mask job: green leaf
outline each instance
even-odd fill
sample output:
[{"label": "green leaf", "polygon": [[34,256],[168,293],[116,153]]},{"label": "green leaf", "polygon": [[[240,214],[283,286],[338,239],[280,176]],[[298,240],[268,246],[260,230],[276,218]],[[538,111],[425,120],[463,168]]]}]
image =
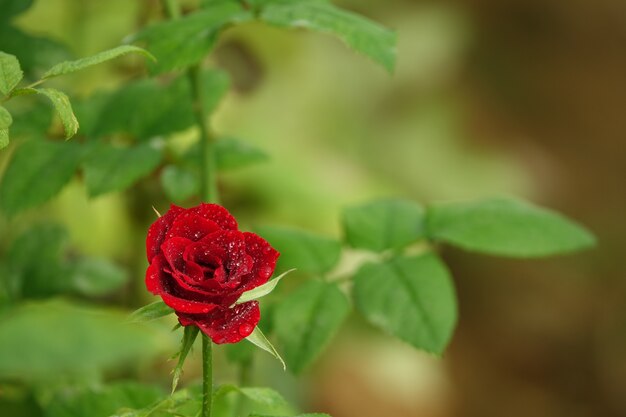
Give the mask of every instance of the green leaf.
[{"label": "green leaf", "polygon": [[195,326],[185,326],[184,331],[183,338],[181,344],[181,348],[177,355],[178,361],[176,366],[173,372],[173,376],[171,393],[175,392],[181,375],[182,375],[184,363],[188,354],[193,346],[199,332],[199,328]]},{"label": "green leaf", "polygon": [[199,191],[199,180],[195,172],[185,168],[173,165],[169,165],[162,170],[160,180],[162,186],[168,198],[169,199],[175,202],[181,202],[186,200],[197,194]]},{"label": "green leaf", "polygon": [[339,242],[333,239],[318,235],[305,231],[290,228],[262,226],[255,228],[257,233],[265,239],[275,248],[281,253],[278,263],[277,269],[284,270],[296,267],[300,271],[316,274],[321,274],[329,271],[336,265],[339,259],[341,251],[341,246]]},{"label": "green leaf", "polygon": [[269,156],[263,151],[240,140],[232,138],[222,138],[216,142],[215,147],[216,161],[218,169],[223,171],[241,168],[269,160]]},{"label": "green leaf", "polygon": [[389,199],[376,201],[345,209],[343,213],[343,226],[346,240],[353,247],[367,249],[379,252],[387,249],[400,248],[423,238],[425,233],[424,220],[424,209],[419,205],[413,202],[399,199]]},{"label": "green leaf", "polygon": [[22,13],[32,6],[33,0],[2,0],[0,7],[0,22],[5,25],[5,21],[9,20],[13,17]]},{"label": "green leaf", "polygon": [[36,90],[38,94],[41,94],[47,97],[52,103],[63,124],[66,135],[66,139],[70,138],[78,132],[79,124],[73,112],[71,104],[67,95],[55,89],[43,88]]},{"label": "green leaf", "polygon": [[168,330],[162,327],[142,325],[133,325],[125,322],[125,313],[96,307],[78,306],[58,300],[52,301],[22,303],[16,307],[5,312],[0,319],[0,379],[35,380],[42,384],[44,379],[58,382],[59,376],[67,377],[91,374],[115,367],[129,371],[129,364],[150,360],[174,348],[174,343]]},{"label": "green leaf", "polygon": [[117,413],[111,417],[170,417],[174,416],[179,417],[194,417],[199,416],[200,401],[196,399],[202,395],[195,389],[180,390],[173,394],[168,396],[161,400],[139,409],[130,409],[130,407],[125,407],[118,409]]},{"label": "green leaf", "polygon": [[483,201],[440,205],[432,207],[428,210],[427,219],[428,233],[433,240],[442,241],[467,250],[502,256],[525,258],[547,256],[589,248],[595,244],[595,237],[581,226],[555,212],[513,199],[495,199]]},{"label": "green leaf", "polygon": [[226,355],[227,360],[232,363],[237,364],[249,364],[253,358],[256,347],[250,343],[235,343],[233,344],[226,344],[224,347]]},{"label": "green leaf", "polygon": [[278,352],[265,336],[259,327],[255,327],[252,333],[246,338],[249,342],[262,349],[269,353],[281,362],[283,369],[287,369],[284,361]]},{"label": "green leaf", "polygon": [[2,149],[9,145],[9,130],[5,128],[6,129],[0,129],[0,149]]},{"label": "green leaf", "polygon": [[48,38],[32,36],[10,25],[3,22],[0,25],[0,51],[14,55],[18,58],[22,70],[28,74],[33,78],[38,75],[40,69],[44,69],[62,60],[67,59],[70,55],[68,49],[63,45]]},{"label": "green leaf", "polygon": [[131,53],[139,53],[154,61],[157,61],[149,52],[142,48],[130,45],[123,45],[112,49],[104,51],[92,56],[72,61],[66,61],[56,65],[44,73],[42,79],[46,79],[74,72],[117,58],[117,57]]},{"label": "green leaf", "polygon": [[84,161],[85,180],[89,196],[94,197],[112,191],[121,191],[131,186],[142,178],[152,173],[160,163],[162,158],[162,152],[150,143],[146,143],[126,148],[120,148],[106,145],[100,147]]},{"label": "green leaf", "polygon": [[449,341],[456,323],[457,311],[454,287],[445,265],[434,254],[426,254],[418,257],[400,257],[378,264],[366,264],[356,273],[353,294],[356,308],[374,325],[420,349],[437,354],[441,354]]},{"label": "green leaf", "polygon": [[[331,417],[330,415],[322,413],[308,413],[306,414],[301,414],[295,417]],[[250,414],[249,417],[280,417],[278,416],[271,416],[263,414],[264,415],[258,414]]]},{"label": "green leaf", "polygon": [[279,276],[271,280],[264,284],[246,292],[242,293],[238,300],[237,300],[235,304],[241,304],[250,301],[258,299],[272,292],[283,277],[296,269],[292,269],[285,272]]},{"label": "green leaf", "polygon": [[0,129],[7,129],[12,123],[13,122],[11,114],[4,107],[0,106]]},{"label": "green leaf", "polygon": [[165,316],[174,313],[174,310],[170,307],[166,305],[163,301],[156,301],[152,303],[142,307],[133,312],[130,316],[130,322],[144,322],[154,320]]},{"label": "green leaf", "polygon": [[214,46],[219,32],[227,25],[250,20],[252,16],[250,12],[243,10],[240,5],[234,2],[213,4],[202,10],[174,20],[165,21],[148,27],[130,38],[130,42],[142,41],[146,43],[153,54],[157,57],[158,61],[150,67],[156,73],[160,73],[188,67],[201,61]]},{"label": "green leaf", "polygon": [[217,389],[214,395],[215,399],[233,392],[237,392],[242,394],[255,403],[271,408],[281,408],[288,405],[286,401],[279,393],[272,389],[263,387],[245,387],[241,388],[231,384],[224,384]]},{"label": "green leaf", "polygon": [[60,143],[45,141],[36,141],[32,140],[25,143],[16,150],[0,182],[0,206],[6,214],[13,215],[25,209],[37,206],[47,201],[59,192],[70,180],[77,169],[83,154],[83,149],[80,145],[73,143]]},{"label": "green leaf", "polygon": [[6,96],[16,87],[23,77],[23,73],[20,66],[18,59],[13,55],[8,54],[4,52],[0,52],[0,93]]},{"label": "green leaf", "polygon": [[269,24],[281,27],[304,28],[337,36],[349,46],[359,52],[367,56],[384,67],[391,73],[394,69],[396,53],[396,34],[389,30],[361,16],[338,8],[328,2],[314,1],[303,1],[301,2],[286,2],[270,4],[263,8],[260,14],[260,19]]},{"label": "green leaf", "polygon": [[89,296],[103,296],[117,290],[128,282],[129,277],[126,271],[115,264],[105,259],[86,257],[77,261],[73,268],[72,280],[74,289],[84,295]]},{"label": "green leaf", "polygon": [[96,388],[83,388],[69,394],[64,392],[53,397],[51,402],[46,406],[45,417],[109,417],[121,408],[138,408],[148,406],[161,398],[163,394],[160,388],[131,382],[122,382]]},{"label": "green leaf", "polygon": [[350,305],[346,297],[341,291],[336,284],[315,280],[310,280],[293,293],[279,302],[274,312],[274,325],[277,338],[284,350],[285,359],[291,370],[297,374],[309,367],[328,344],[347,316],[350,310]]}]

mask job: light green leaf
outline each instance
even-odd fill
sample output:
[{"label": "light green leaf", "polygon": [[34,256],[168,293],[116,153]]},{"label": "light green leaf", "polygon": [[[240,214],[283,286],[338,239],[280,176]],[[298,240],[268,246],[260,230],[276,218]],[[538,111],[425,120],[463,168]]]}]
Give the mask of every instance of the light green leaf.
[{"label": "light green leaf", "polygon": [[285,272],[279,276],[271,280],[266,283],[251,290],[245,292],[241,294],[241,295],[235,304],[241,304],[250,301],[258,299],[272,292],[283,277],[292,272],[296,269],[292,269]]},{"label": "light green leaf", "polygon": [[396,199],[376,201],[345,209],[343,213],[342,220],[346,240],[353,247],[367,249],[379,252],[387,249],[400,248],[423,238],[425,233],[424,220],[424,209],[419,205],[411,201]]},{"label": "light green leaf", "polygon": [[169,199],[175,202],[181,202],[186,200],[195,195],[199,192],[199,180],[195,172],[185,168],[173,165],[169,165],[162,170],[160,179],[161,185]]},{"label": "light green leaf", "polygon": [[173,372],[173,376],[171,393],[173,394],[176,390],[181,375],[182,375],[184,363],[188,354],[193,346],[199,332],[199,328],[195,326],[185,326],[184,331],[183,338],[181,342],[181,348],[177,355],[178,361],[176,366]]},{"label": "light green leaf", "polygon": [[0,93],[6,96],[16,87],[23,77],[23,73],[20,66],[18,59],[13,55],[8,54],[4,52],[0,52]]},{"label": "light green leaf", "polygon": [[200,401],[196,399],[202,395],[195,389],[185,389],[177,391],[173,394],[166,397],[162,400],[140,409],[130,409],[130,407],[119,408],[118,411],[111,417],[170,417],[174,416],[179,417],[195,417],[199,415]]},{"label": "light green leaf", "polygon": [[46,380],[58,381],[59,376],[76,376],[98,372],[115,367],[128,370],[129,364],[141,361],[147,361],[175,348],[169,330],[155,326],[125,324],[125,313],[102,308],[73,305],[67,302],[55,301],[21,303],[16,307],[5,312],[0,319],[0,378],[25,381],[36,380],[38,384]]},{"label": "light green leaf", "polygon": [[274,347],[265,336],[258,326],[253,331],[246,339],[253,344],[269,353],[281,362],[283,369],[287,369],[284,361],[280,355]]},{"label": "light green leaf", "polygon": [[0,129],[0,149],[2,149],[9,145],[9,130],[5,128],[6,129]]},{"label": "light green leaf", "polygon": [[71,104],[67,95],[55,89],[43,88],[41,89],[37,89],[37,93],[40,94],[45,95],[52,103],[63,124],[67,140],[76,134],[80,125],[73,112]]},{"label": "light green leaf", "polygon": [[595,244],[595,237],[584,228],[556,212],[513,199],[495,199],[483,201],[440,205],[431,207],[428,211],[427,219],[428,233],[433,240],[442,241],[467,250],[496,255],[525,258],[547,256],[589,248]]},{"label": "light green leaf", "polygon": [[282,227],[263,226],[255,228],[257,233],[265,239],[282,254],[278,261],[277,269],[282,271],[296,267],[299,271],[317,274],[325,273],[332,269],[337,263],[340,257],[341,247],[340,243],[336,240],[301,230]]},{"label": "light green leaf", "polygon": [[86,257],[77,261],[73,268],[72,280],[73,284],[73,289],[84,295],[91,296],[103,296],[117,290],[127,283],[129,278],[128,272],[106,259]]},{"label": "light green leaf", "polygon": [[273,316],[276,335],[280,344],[283,348],[286,362],[294,373],[298,374],[310,366],[328,344],[347,316],[350,310],[350,305],[346,297],[341,291],[336,284],[312,279],[277,304]]},{"label": "light green leaf", "polygon": [[356,273],[353,293],[356,308],[374,325],[420,349],[441,355],[450,339],[457,319],[457,308],[454,288],[448,272],[444,264],[434,254],[426,254],[418,257],[400,257],[378,264],[366,264]]},{"label": "light green leaf", "polygon": [[149,143],[146,143],[126,148],[120,148],[107,145],[101,146],[86,159],[83,164],[88,194],[93,197],[112,191],[121,191],[131,186],[139,180],[153,172],[160,163],[162,158],[162,152]]},{"label": "light green leaf", "polygon": [[83,148],[79,145],[74,143],[59,143],[47,141],[37,141],[33,140],[25,143],[16,150],[0,182],[0,206],[6,214],[13,215],[25,209],[37,206],[45,202],[58,193],[70,180],[76,171],[84,152]]},{"label": "light green leaf", "polygon": [[272,389],[263,387],[240,387],[230,384],[224,384],[219,387],[214,394],[214,398],[218,398],[231,393],[237,392],[242,394],[255,403],[271,408],[282,408],[288,405],[286,401],[279,393]]},{"label": "light green leaf", "polygon": [[227,25],[244,21],[250,20],[252,16],[250,12],[243,10],[241,6],[235,2],[226,2],[208,6],[204,9],[180,18],[163,22],[150,26],[128,39],[129,42],[145,41],[152,53],[157,57],[158,61],[150,67],[156,74],[177,69],[182,69],[197,63],[214,47],[218,33]]},{"label": "light green leaf", "polygon": [[139,53],[154,61],[157,61],[149,52],[142,48],[130,45],[124,45],[105,51],[104,51],[92,56],[72,61],[66,61],[56,65],[43,74],[42,79],[46,79],[77,71],[105,62],[130,53]]},{"label": "light green leaf", "polygon": [[13,122],[11,114],[4,107],[0,106],[0,129],[7,129],[12,123]]},{"label": "light green leaf", "polygon": [[45,417],[108,417],[121,408],[138,408],[148,406],[161,398],[163,394],[160,388],[131,382],[123,382],[96,388],[84,388],[68,393],[66,389],[62,394],[57,394],[45,408]]},{"label": "light green leaf", "polygon": [[132,322],[144,322],[154,320],[165,316],[174,313],[174,310],[170,307],[166,305],[163,301],[156,301],[134,311],[130,316],[129,321]]},{"label": "light green leaf", "polygon": [[269,4],[261,10],[260,19],[269,24],[281,27],[304,28],[337,36],[349,46],[380,64],[390,72],[394,70],[396,53],[396,34],[389,30],[361,16],[338,8],[328,2],[314,1],[302,1],[300,2],[285,2],[273,4]]}]

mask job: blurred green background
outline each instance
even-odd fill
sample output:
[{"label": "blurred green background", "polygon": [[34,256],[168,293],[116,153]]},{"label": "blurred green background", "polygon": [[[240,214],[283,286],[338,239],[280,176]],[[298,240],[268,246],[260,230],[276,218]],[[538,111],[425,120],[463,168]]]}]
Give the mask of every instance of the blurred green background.
[{"label": "blurred green background", "polygon": [[[277,365],[261,354],[254,380],[271,385],[298,400],[304,409],[324,411],[336,417],[418,416],[423,417],[626,416],[626,303],[626,283],[621,263],[626,245],[626,116],[626,3],[616,0],[566,2],[555,0],[474,0],[441,2],[401,0],[344,0],[336,2],[398,31],[398,66],[393,77],[330,37],[298,31],[282,31],[251,23],[227,31],[210,62],[230,72],[234,88],[212,119],[217,132],[243,138],[269,152],[271,161],[220,177],[224,203],[248,228],[256,224],[287,224],[337,236],[341,207],[380,196],[403,196],[424,202],[506,194],[519,195],[556,209],[588,226],[598,236],[599,246],[595,251],[543,261],[513,261],[468,255],[451,250],[444,253],[451,266],[459,294],[460,323],[447,354],[440,361],[372,331],[355,318],[346,325],[313,370],[298,380],[282,373]],[[0,219],[2,246],[40,219],[54,219],[68,228],[70,245],[85,254],[113,258],[127,267],[132,281],[123,291],[98,303],[131,309],[151,299],[143,287],[143,240],[152,205],[165,211],[166,198],[144,201],[158,185],[155,178],[143,192],[87,199],[82,183],[77,179],[52,203],[12,219]],[[65,301],[50,301],[49,325],[32,321],[41,305],[25,306],[19,314],[21,326],[42,326],[41,340],[25,340],[32,346],[71,336],[56,326],[68,317],[87,317],[70,325],[100,328],[87,348],[103,351],[72,362],[78,378],[89,378],[89,369],[108,369],[102,378],[138,377],[166,385],[171,364],[164,361],[177,347],[176,335],[170,333],[171,322],[115,331],[115,320],[123,321],[123,309],[101,318],[98,312],[77,312]],[[158,12],[158,1],[40,0],[16,22],[26,31],[51,37],[67,45],[73,55],[82,57],[117,45]],[[113,63],[62,79],[63,87],[77,97],[116,87],[137,74],[135,66]],[[0,371],[7,376],[61,383],[57,370],[43,369],[25,352],[23,358],[0,358]],[[19,325],[5,317],[0,325],[0,345],[8,346],[8,336],[19,334]],[[0,385],[0,397],[10,398],[2,415],[16,415],[9,404],[31,394],[6,392]],[[218,379],[233,379],[233,369],[221,360]],[[187,366],[186,380],[200,376],[193,360]],[[0,172],[6,164],[6,154],[0,154]],[[65,370],[60,353],[57,369]]]}]

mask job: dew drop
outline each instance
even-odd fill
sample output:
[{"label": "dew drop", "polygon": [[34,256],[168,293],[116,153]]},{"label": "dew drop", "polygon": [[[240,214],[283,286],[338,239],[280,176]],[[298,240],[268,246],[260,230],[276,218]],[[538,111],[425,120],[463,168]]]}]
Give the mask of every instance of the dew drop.
[{"label": "dew drop", "polygon": [[249,336],[252,332],[254,328],[253,326],[247,323],[243,323],[245,324],[240,325],[238,330],[240,335],[244,337],[245,337]]}]

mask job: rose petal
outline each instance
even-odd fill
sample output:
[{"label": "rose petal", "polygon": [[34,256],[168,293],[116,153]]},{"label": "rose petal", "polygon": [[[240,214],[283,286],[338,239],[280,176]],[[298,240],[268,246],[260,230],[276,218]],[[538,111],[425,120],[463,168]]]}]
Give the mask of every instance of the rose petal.
[{"label": "rose petal", "polygon": [[250,272],[247,276],[243,278],[244,283],[243,288],[244,291],[254,288],[267,282],[273,273],[276,265],[277,260],[280,254],[265,240],[254,233],[246,232],[243,233],[246,244],[246,251],[248,255],[252,257],[254,263]]},{"label": "rose petal", "polygon": [[260,320],[260,313],[259,306],[257,301],[250,301],[250,302],[239,304],[231,308],[225,307],[220,307],[207,314],[198,315],[186,314],[179,314],[179,322],[183,325],[195,324],[200,330],[211,338],[213,342],[217,344],[232,343],[238,342],[250,335]]},{"label": "rose petal", "polygon": [[147,234],[146,243],[146,250],[149,263],[155,255],[156,256],[159,252],[160,247],[163,242],[170,227],[178,215],[185,211],[185,209],[172,204],[167,212],[156,220],[150,227]]},{"label": "rose petal", "polygon": [[219,205],[202,203],[198,206],[189,209],[189,211],[214,222],[223,229],[230,230],[237,230],[238,228],[237,222],[233,216],[223,207]]},{"label": "rose petal", "polygon": [[207,219],[189,210],[178,215],[168,231],[166,239],[174,237],[182,237],[193,241],[197,241],[209,234],[222,229],[216,222]]}]

